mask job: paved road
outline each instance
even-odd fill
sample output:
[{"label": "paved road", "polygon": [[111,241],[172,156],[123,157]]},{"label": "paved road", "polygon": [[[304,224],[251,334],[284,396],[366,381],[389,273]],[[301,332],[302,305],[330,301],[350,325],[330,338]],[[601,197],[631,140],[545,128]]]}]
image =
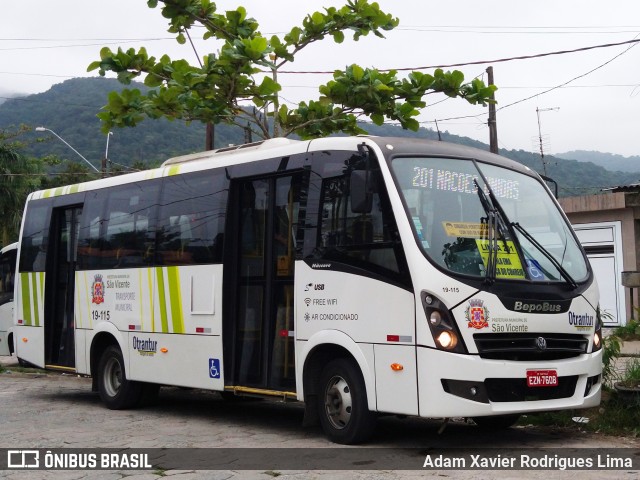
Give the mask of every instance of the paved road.
[{"label": "paved road", "polygon": [[[97,394],[90,392],[91,380],[71,375],[34,375],[5,373],[0,375],[0,448],[244,448],[266,447],[291,448],[314,447],[327,449],[336,447],[324,438],[319,428],[305,428],[301,426],[303,411],[300,405],[263,401],[237,403],[224,401],[217,393],[163,387],[158,405],[139,410],[111,411],[102,406]],[[577,448],[587,447],[600,448],[628,447],[640,452],[640,440],[582,433],[577,430],[567,430],[521,427],[497,434],[485,433],[473,426],[460,423],[449,425],[442,433],[438,433],[441,423],[424,419],[385,417],[380,419],[377,431],[369,447],[380,447],[433,449],[455,447],[463,447],[472,449],[522,447]],[[163,471],[104,471],[30,472],[0,471],[0,476],[13,479],[32,478],[85,478],[143,480],[168,476],[183,480],[198,478],[225,479],[230,478],[271,479],[277,476],[288,479],[317,478],[398,478],[432,476],[471,479],[492,477],[497,478],[637,478],[638,472],[610,471],[536,471],[501,471],[497,472],[467,471],[301,471],[272,472],[264,470]],[[326,452],[342,452],[344,447]],[[392,454],[390,450],[380,450],[385,454]]]}]

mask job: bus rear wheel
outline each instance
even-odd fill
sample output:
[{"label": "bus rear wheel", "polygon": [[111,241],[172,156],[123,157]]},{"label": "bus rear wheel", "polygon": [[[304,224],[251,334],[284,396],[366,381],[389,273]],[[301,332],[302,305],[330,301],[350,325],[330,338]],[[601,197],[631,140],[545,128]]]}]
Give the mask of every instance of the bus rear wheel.
[{"label": "bus rear wheel", "polygon": [[127,380],[125,370],[123,357],[120,349],[116,345],[111,345],[105,349],[100,359],[98,370],[98,390],[101,399],[109,409],[117,410],[130,408],[136,406],[140,401],[143,391],[143,386],[138,382]]},{"label": "bus rear wheel", "polygon": [[369,411],[364,381],[359,369],[352,361],[343,358],[339,358],[328,363],[324,368],[320,377],[319,401],[318,402],[320,422],[325,433],[332,442],[343,444],[354,444],[363,442],[371,436],[375,427],[376,419],[375,414]]}]

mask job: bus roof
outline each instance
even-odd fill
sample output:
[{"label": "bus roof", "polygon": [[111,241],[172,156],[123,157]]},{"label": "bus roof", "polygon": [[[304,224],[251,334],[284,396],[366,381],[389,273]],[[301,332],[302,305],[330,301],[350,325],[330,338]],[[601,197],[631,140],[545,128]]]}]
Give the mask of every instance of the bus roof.
[{"label": "bus roof", "polygon": [[147,180],[207,169],[216,166],[222,167],[254,161],[264,158],[300,154],[309,151],[319,151],[331,149],[351,150],[356,148],[358,144],[367,140],[377,144],[386,157],[402,155],[407,156],[434,156],[477,160],[502,166],[529,175],[536,175],[529,168],[509,159],[473,147],[431,140],[407,137],[379,137],[362,135],[355,137],[328,137],[304,141],[278,138],[242,145],[225,147],[219,149],[170,158],[158,168],[90,181],[31,193],[28,200],[32,200],[82,192],[115,186],[132,182]]}]

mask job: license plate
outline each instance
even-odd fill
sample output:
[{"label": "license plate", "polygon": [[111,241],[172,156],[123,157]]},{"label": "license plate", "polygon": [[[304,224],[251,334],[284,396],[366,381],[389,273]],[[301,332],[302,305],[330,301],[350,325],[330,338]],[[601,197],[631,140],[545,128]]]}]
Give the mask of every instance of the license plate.
[{"label": "license plate", "polygon": [[558,385],[558,378],[556,370],[529,370],[526,372],[527,376],[527,387],[554,387]]}]

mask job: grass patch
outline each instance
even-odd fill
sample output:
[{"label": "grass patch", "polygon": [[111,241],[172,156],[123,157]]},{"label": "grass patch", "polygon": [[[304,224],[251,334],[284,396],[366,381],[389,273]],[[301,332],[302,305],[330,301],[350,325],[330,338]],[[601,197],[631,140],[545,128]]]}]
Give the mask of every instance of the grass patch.
[{"label": "grass patch", "polygon": [[[519,422],[520,425],[529,425],[570,428],[596,433],[603,433],[613,435],[640,437],[640,396],[626,397],[616,392],[603,392],[603,398],[601,406],[589,409],[537,413],[524,415]],[[584,417],[588,419],[588,424],[574,421],[575,417]]]},{"label": "grass patch", "polygon": [[1,364],[0,365],[0,373],[4,373],[6,370],[5,366]]},{"label": "grass patch", "polygon": [[17,366],[12,366],[8,369],[6,370],[16,373],[41,374],[46,375],[48,372],[42,369],[33,367],[25,367],[19,366],[15,365]]},{"label": "grass patch", "polygon": [[617,327],[613,330],[613,334],[623,341],[627,341],[640,340],[640,322],[637,320],[629,320],[626,325],[621,326]]}]

